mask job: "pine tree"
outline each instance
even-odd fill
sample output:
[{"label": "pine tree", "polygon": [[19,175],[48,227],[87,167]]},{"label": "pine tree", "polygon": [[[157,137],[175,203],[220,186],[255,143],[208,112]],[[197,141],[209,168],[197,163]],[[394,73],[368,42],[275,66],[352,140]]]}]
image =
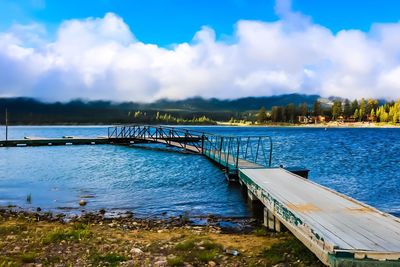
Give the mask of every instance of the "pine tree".
[{"label": "pine tree", "polygon": [[332,117],[334,120],[338,118],[340,116],[341,116],[343,111],[342,110],[342,102],[340,101],[335,101],[332,107]]},{"label": "pine tree", "polygon": [[366,99],[362,98],[359,109],[359,121],[364,121],[365,111],[366,105],[365,100]]},{"label": "pine tree", "polygon": [[371,109],[370,116],[374,122],[375,119],[375,110],[373,109]]},{"label": "pine tree", "polygon": [[321,104],[317,99],[314,103],[313,108],[313,115],[316,116],[322,115],[321,114]]},{"label": "pine tree", "polygon": [[307,116],[308,114],[308,109],[307,102],[306,104],[305,102],[301,104],[300,107],[300,112],[302,116]]},{"label": "pine tree", "polygon": [[293,123],[294,121],[296,110],[295,105],[293,103],[289,103],[291,104],[288,104],[285,111],[286,113],[286,118],[289,122]]},{"label": "pine tree", "polygon": [[354,116],[354,118],[356,121],[359,117],[359,111],[360,110],[356,109],[353,116]]},{"label": "pine tree", "polygon": [[356,99],[352,102],[351,107],[351,113],[354,114],[354,113],[359,107],[357,99]]},{"label": "pine tree", "polygon": [[354,111],[352,111],[351,105],[349,100],[347,98],[344,103],[343,112],[344,116],[349,117],[354,114]]},{"label": "pine tree", "polygon": [[259,111],[257,115],[257,121],[260,123],[265,123],[267,120],[267,113],[265,108],[263,106]]}]

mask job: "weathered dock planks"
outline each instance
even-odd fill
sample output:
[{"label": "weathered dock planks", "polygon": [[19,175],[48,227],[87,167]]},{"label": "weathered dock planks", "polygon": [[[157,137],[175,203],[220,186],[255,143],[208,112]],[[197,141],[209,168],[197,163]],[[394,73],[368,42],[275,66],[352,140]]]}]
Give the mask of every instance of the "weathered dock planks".
[{"label": "weathered dock planks", "polygon": [[324,263],[331,266],[400,266],[400,219],[377,210],[369,206],[322,186],[280,168],[265,168],[263,169],[239,169],[240,178],[250,191],[265,205],[267,216],[284,225],[312,251]]}]

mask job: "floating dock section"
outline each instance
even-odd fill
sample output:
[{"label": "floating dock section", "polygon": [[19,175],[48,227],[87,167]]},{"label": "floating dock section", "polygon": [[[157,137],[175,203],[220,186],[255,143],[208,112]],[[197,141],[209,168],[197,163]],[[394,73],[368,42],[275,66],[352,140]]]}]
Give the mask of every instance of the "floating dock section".
[{"label": "floating dock section", "polygon": [[0,141],[0,147],[9,147],[32,146],[52,146],[73,145],[84,145],[105,144],[109,144],[109,139],[105,137],[96,137],[92,138],[86,137],[73,137],[71,138],[29,138],[17,140],[4,140]]}]

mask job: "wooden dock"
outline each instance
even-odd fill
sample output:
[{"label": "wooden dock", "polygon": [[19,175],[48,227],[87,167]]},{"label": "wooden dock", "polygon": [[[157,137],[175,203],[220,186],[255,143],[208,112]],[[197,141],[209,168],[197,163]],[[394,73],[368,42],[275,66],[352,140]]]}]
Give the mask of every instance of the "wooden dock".
[{"label": "wooden dock", "polygon": [[265,168],[261,169],[239,169],[239,176],[241,181],[254,196],[264,204],[264,224],[271,229],[280,231],[283,225],[288,229],[312,251],[324,264],[331,266],[400,266],[400,219],[377,210],[367,205],[296,175],[281,168]]},{"label": "wooden dock", "polygon": [[228,176],[235,176],[247,192],[250,201],[260,201],[264,206],[264,225],[272,230],[279,231],[287,228],[327,266],[400,266],[400,219],[395,217],[327,188],[306,179],[290,171],[280,168],[271,168],[272,146],[272,140],[267,137],[257,136],[253,137],[221,136],[175,128],[158,126],[133,125],[109,128],[108,137],[101,138],[30,139],[7,141],[0,141],[0,146],[53,145],[84,144],[120,144],[129,145],[133,143],[157,143],[175,147],[194,153],[202,154],[223,169]]},{"label": "wooden dock", "polygon": [[[325,264],[329,266],[400,266],[400,219],[379,211],[374,208],[327,188],[312,182],[290,171],[280,168],[271,168],[271,155],[264,150],[269,149],[272,154],[272,144],[270,139],[263,137],[231,137],[210,135],[203,133],[185,132],[184,136],[192,138],[194,142],[182,144],[182,140],[170,141],[166,140],[167,129],[146,130],[139,128],[125,129],[119,132],[142,133],[137,135],[144,139],[166,144],[202,154],[225,170],[228,175],[237,174],[240,183],[246,188],[250,201],[260,201],[264,206],[264,225],[270,229],[280,231],[285,228],[290,231],[304,244]],[[182,136],[177,131],[176,136]],[[160,142],[159,137],[165,137]]]},{"label": "wooden dock", "polygon": [[108,137],[91,137],[93,138],[85,137],[74,137],[70,138],[31,138],[15,140],[0,140],[0,147],[11,147],[34,146],[51,146],[72,145],[85,145],[106,144],[110,143]]}]

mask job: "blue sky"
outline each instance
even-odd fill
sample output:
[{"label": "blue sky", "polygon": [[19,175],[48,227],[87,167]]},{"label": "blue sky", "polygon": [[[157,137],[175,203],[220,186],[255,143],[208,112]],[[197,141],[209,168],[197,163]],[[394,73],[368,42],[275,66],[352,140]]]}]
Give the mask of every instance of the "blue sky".
[{"label": "blue sky", "polygon": [[250,96],[265,96],[291,93],[318,94],[324,97],[338,96],[352,99],[366,97],[392,99],[400,99],[400,0],[337,0],[333,1],[313,0],[149,0],[143,1],[121,0],[0,0],[0,97],[26,96],[51,101],[57,100],[62,101],[79,98],[123,101],[127,100],[148,102],[163,98],[181,99],[195,96],[225,98],[234,98]]},{"label": "blue sky", "polygon": [[[212,27],[220,38],[232,34],[236,22],[243,19],[269,21],[279,19],[274,10],[275,1],[271,0],[148,0],[144,1],[134,0],[70,0],[66,1],[54,0],[0,0],[0,21],[1,29],[5,30],[14,23],[20,23],[24,24],[36,22],[45,24],[50,32],[54,31],[63,20],[92,17],[101,17],[108,12],[116,13],[128,24],[138,39],[144,42],[165,45],[192,40],[193,34],[204,25]],[[335,32],[345,29],[357,29],[368,31],[371,24],[379,22],[398,22],[400,18],[400,0],[337,0],[333,1],[309,0],[294,0],[293,9],[311,17],[314,23],[321,24]]]}]

